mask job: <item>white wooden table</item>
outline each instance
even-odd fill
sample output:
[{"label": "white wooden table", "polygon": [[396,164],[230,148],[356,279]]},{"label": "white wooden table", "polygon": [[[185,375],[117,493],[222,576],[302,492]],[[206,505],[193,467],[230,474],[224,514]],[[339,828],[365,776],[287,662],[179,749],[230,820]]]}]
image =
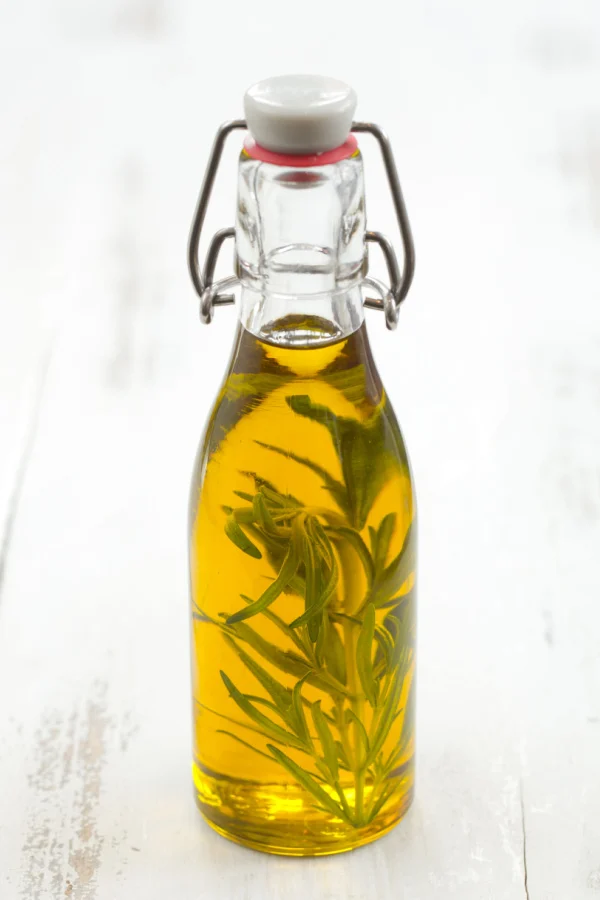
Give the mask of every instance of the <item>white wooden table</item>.
[{"label": "white wooden table", "polygon": [[[0,892],[1,900],[276,900],[438,900],[583,900],[600,896],[600,9],[597,0],[529,0],[330,4],[309,0],[296,9],[275,0],[217,3],[188,0],[3,0],[0,9]],[[187,482],[201,429],[224,368],[234,328],[234,312],[220,311],[210,329],[201,329],[184,261],[187,229],[214,129],[221,120],[240,114],[243,88],[259,77],[291,70],[323,71],[352,81],[360,96],[359,116],[383,123],[393,139],[417,243],[417,276],[396,335],[386,333],[381,315],[368,314],[375,354],[402,423],[415,469],[420,507],[419,769],[416,803],[392,835],[354,854],[319,860],[272,859],[230,844],[202,825],[193,803],[190,782],[186,530]],[[376,155],[367,151],[369,223],[394,235],[390,205]],[[231,224],[235,169],[235,151],[227,156],[208,227]]]}]

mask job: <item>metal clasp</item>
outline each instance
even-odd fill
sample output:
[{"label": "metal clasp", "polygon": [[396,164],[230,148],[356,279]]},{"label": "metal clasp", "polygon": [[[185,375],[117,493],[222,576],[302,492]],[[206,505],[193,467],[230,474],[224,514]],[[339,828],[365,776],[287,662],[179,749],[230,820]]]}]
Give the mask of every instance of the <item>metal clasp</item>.
[{"label": "metal clasp", "polygon": [[[377,291],[378,298],[365,298],[364,303],[367,307],[384,311],[386,324],[391,331],[397,327],[400,304],[406,297],[414,275],[415,255],[413,239],[390,140],[380,127],[372,123],[354,122],[351,130],[355,133],[368,133],[377,140],[382,156],[403,246],[404,266],[401,272],[393,245],[385,235],[375,231],[366,231],[366,242],[378,244],[382,251],[388,271],[389,287],[373,277],[366,276],[362,284]],[[199,243],[209,201],[225,143],[229,135],[235,130],[246,130],[245,120],[233,120],[223,124],[216,134],[194,214],[188,244],[188,265],[192,281],[200,299],[200,319],[205,324],[211,323],[214,306],[233,304],[235,297],[227,292],[239,283],[237,276],[231,276],[220,281],[212,282],[220,250],[225,240],[235,237],[235,229],[231,227],[219,230],[212,238],[203,268],[199,262]]]}]

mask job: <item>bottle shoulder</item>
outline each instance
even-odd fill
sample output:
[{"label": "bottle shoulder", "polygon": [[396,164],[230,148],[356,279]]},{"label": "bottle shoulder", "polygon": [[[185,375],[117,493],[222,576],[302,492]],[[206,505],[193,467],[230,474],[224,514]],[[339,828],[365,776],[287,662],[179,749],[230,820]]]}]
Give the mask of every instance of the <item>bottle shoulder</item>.
[{"label": "bottle shoulder", "polygon": [[212,412],[197,460],[193,492],[222,495],[223,482],[231,484],[234,495],[251,495],[251,484],[263,484],[280,494],[288,494],[309,507],[329,507],[344,517],[350,526],[361,531],[378,508],[413,507],[412,480],[405,445],[394,411],[386,395],[367,346],[357,346],[355,340],[344,347],[330,345],[316,352],[262,347],[262,358],[242,353],[236,354]]},{"label": "bottle shoulder", "polygon": [[[238,429],[237,440],[256,441],[255,430],[275,428],[291,440],[295,437],[302,442],[315,425],[325,427],[333,443],[343,441],[345,432],[352,433],[356,439],[367,441],[373,451],[385,449],[406,456],[404,441],[393,406],[384,388],[370,348],[366,329],[363,325],[344,340],[301,349],[283,344],[269,344],[256,338],[242,327],[238,330],[229,364],[220,390],[212,407],[202,443],[212,453],[230,431],[244,420],[244,427]],[[304,427],[289,428],[293,422]]]}]

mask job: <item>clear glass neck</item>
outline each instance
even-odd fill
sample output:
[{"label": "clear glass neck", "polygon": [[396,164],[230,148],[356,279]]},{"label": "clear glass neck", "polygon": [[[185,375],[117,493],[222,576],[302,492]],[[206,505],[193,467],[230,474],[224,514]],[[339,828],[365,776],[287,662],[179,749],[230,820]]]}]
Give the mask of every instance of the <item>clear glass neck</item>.
[{"label": "clear glass neck", "polygon": [[362,160],[359,153],[333,164],[304,168],[275,165],[251,158],[244,150],[240,159],[236,232],[237,271],[242,285],[241,323],[254,335],[271,343],[293,346],[313,346],[339,340],[356,331],[364,320],[361,285],[366,270],[365,239],[365,210]]}]

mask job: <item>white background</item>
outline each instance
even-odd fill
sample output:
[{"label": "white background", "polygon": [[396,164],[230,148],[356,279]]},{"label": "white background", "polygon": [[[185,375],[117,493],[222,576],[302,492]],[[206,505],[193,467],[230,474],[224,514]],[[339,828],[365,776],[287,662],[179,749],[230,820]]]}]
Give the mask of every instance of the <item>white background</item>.
[{"label": "white background", "polygon": [[[435,900],[593,900],[600,892],[600,11],[597,0],[418,0],[284,3],[280,0],[3,0],[0,5],[0,896],[4,900],[214,900]],[[219,310],[211,329],[201,328],[185,262],[187,230],[215,127],[240,113],[243,90],[257,78],[289,71],[323,72],[352,82],[359,95],[358,117],[382,123],[392,138],[415,236],[418,270],[396,334],[386,332],[381,314],[367,315],[375,356],[403,427],[417,481],[420,524],[418,783],[414,809],[389,837],[353,854],[318,861],[263,857],[218,838],[198,819],[190,787],[186,526],[187,482],[200,433],[224,369],[234,329],[234,310]],[[397,237],[379,161],[365,139],[369,225]],[[226,155],[207,229],[232,224],[236,147]]]}]

